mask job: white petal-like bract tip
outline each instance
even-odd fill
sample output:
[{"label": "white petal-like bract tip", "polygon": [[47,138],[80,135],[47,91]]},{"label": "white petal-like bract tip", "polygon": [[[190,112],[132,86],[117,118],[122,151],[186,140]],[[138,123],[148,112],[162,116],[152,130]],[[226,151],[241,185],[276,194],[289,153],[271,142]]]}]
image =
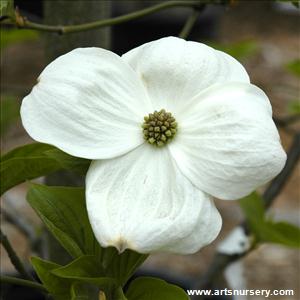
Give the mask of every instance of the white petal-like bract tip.
[{"label": "white petal-like bract tip", "polygon": [[185,254],[193,253],[209,243],[217,236],[221,227],[221,218],[213,202],[208,195],[200,191],[187,179],[180,173],[169,153],[167,148],[157,149],[150,145],[145,144],[123,156],[114,159],[101,161],[94,161],[89,169],[86,180],[86,195],[88,215],[96,238],[103,247],[114,246],[120,251],[129,248],[141,253],[149,253],[162,251]]},{"label": "white petal-like bract tip", "polygon": [[176,114],[186,102],[205,89],[217,83],[236,82],[244,82],[249,83],[249,77],[245,69],[237,60],[225,53],[214,49],[204,44],[192,41],[188,41],[175,37],[168,37],[147,43],[131,50],[121,57],[125,61],[134,69],[141,79],[153,104],[154,108],[158,110],[164,108]]},{"label": "white petal-like bract tip", "polygon": [[24,98],[21,108],[22,123],[29,134],[35,140],[53,145],[72,155],[92,159],[111,158],[125,153],[143,143],[140,125],[144,117],[152,108],[145,90],[135,72],[114,53],[100,48],[79,48],[59,57],[47,66],[39,77],[39,81],[28,96]]},{"label": "white petal-like bract tip", "polygon": [[176,142],[170,144],[169,148],[181,171],[188,178],[200,189],[218,198],[227,200],[238,199],[247,195],[260,186],[266,183],[276,176],[285,165],[286,155],[282,147],[277,129],[272,119],[272,113],[271,106],[267,97],[261,90],[253,85],[242,83],[230,83],[217,85],[201,93],[192,99],[180,115],[179,126]]}]

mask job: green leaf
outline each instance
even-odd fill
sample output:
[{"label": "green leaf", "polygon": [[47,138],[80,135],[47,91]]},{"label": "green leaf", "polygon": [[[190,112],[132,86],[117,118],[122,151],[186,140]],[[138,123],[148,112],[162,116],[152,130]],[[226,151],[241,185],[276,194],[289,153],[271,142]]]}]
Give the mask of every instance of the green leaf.
[{"label": "green leaf", "polygon": [[240,200],[240,205],[243,210],[250,227],[256,238],[258,242],[267,242],[279,244],[290,247],[300,247],[300,229],[294,225],[284,222],[275,222],[271,220],[266,218],[262,197],[256,193],[252,193],[252,194]]},{"label": "green leaf", "polygon": [[23,42],[31,41],[35,41],[39,38],[39,34],[37,31],[31,30],[10,29],[1,29],[1,33],[0,42],[1,40],[0,49],[2,50],[7,47],[11,45]]},{"label": "green leaf", "polygon": [[93,255],[85,255],[76,259],[69,264],[65,266],[55,269],[52,273],[59,277],[66,278],[74,279],[83,278],[105,277],[105,273],[102,267],[101,260],[100,262],[99,258]]},{"label": "green leaf", "polygon": [[[101,262],[98,257],[94,256],[82,256],[69,264],[63,267],[58,268],[52,271],[53,274],[59,277],[70,280],[80,282],[74,285],[71,290],[72,299],[99,299],[100,290],[110,295],[113,294],[118,294],[123,295],[122,290],[118,285],[116,280],[111,277],[107,277],[106,271],[102,267]],[[124,299],[122,298],[115,298],[113,297],[109,299]],[[94,298],[97,296],[99,298]]]},{"label": "green leaf", "polygon": [[115,285],[115,283],[111,284],[106,281],[105,283],[105,278],[79,278],[80,281],[73,284],[71,288],[71,296],[72,296],[71,300],[93,300],[91,299],[99,300],[103,299],[103,292],[106,296],[105,300],[106,299],[127,300],[123,293],[123,291],[121,287]]},{"label": "green leaf", "polygon": [[300,77],[300,59],[295,59],[297,60],[294,60],[290,62],[286,65],[287,70],[293,74],[299,77]]},{"label": "green leaf", "polygon": [[1,17],[6,16],[13,16],[14,12],[14,4],[13,0],[1,0],[0,3],[0,15]]},{"label": "green leaf", "polygon": [[141,277],[136,279],[131,283],[127,292],[126,296],[128,300],[164,300],[168,299],[177,300],[188,300],[189,298],[187,294],[181,288],[171,284],[159,279],[148,277]]},{"label": "green leaf", "polygon": [[38,276],[43,284],[55,300],[98,300],[100,296],[100,291],[102,291],[107,295],[112,296],[108,299],[126,300],[121,287],[117,285],[115,279],[104,277],[85,277],[88,276],[95,276],[102,275],[102,271],[100,272],[91,264],[99,265],[99,260],[98,262],[94,256],[84,256],[75,260],[69,264],[63,267],[57,264],[34,257],[31,260],[33,266]]},{"label": "green leaf", "polygon": [[113,299],[120,300],[128,300],[125,296],[121,287],[120,286],[118,287],[111,287],[111,289],[110,290],[106,290],[104,295],[101,293],[99,293],[99,300]]},{"label": "green leaf", "polygon": [[39,278],[48,291],[53,296],[55,300],[65,300],[70,299],[70,291],[71,281],[66,279],[59,278],[50,272],[55,269],[60,267],[60,265],[47,261],[41,259],[37,257],[32,257],[31,262]]},{"label": "green leaf", "polygon": [[256,54],[259,48],[256,42],[252,40],[244,40],[246,41],[242,41],[228,45],[212,42],[208,42],[209,45],[214,48],[221,51],[225,52],[239,60],[241,60],[253,55]]},{"label": "green leaf", "polygon": [[85,255],[93,255],[101,261],[104,274],[108,277],[116,278],[118,284],[123,286],[134,272],[144,261],[147,257],[147,255],[140,254],[130,250],[126,250],[123,254],[119,254],[116,249],[111,247],[102,249],[95,238],[89,221],[86,209],[84,189],[80,188],[60,187],[49,187],[42,185],[33,184],[30,189],[27,196],[28,201],[38,214],[52,233],[65,249],[75,258]]},{"label": "green leaf", "polygon": [[112,248],[106,248],[103,254],[103,258],[105,269],[107,276],[114,277],[117,281],[119,285],[123,286],[134,273],[139,266],[147,259],[148,255],[144,254],[141,254],[131,250],[127,250],[120,254],[118,252],[116,249],[111,247]]},{"label": "green leaf", "polygon": [[71,289],[71,300],[99,300],[99,288],[93,285],[85,283],[77,282],[76,282],[72,284]]},{"label": "green leaf", "polygon": [[[113,278],[107,277],[106,273],[102,266],[102,262],[99,259],[99,257],[87,255],[74,260],[69,264],[65,266],[56,269],[52,271],[53,274],[59,277],[67,279],[79,281],[83,283],[99,287],[102,290],[109,290],[117,287],[117,281]],[[98,291],[99,294],[99,288]]]},{"label": "green leaf", "polygon": [[69,264],[63,267],[52,262],[46,261],[36,257],[32,257],[32,264],[38,276],[46,288],[55,300],[99,300],[100,291],[104,291],[108,295],[115,295],[119,297],[110,298],[113,299],[127,300],[124,296],[121,288],[117,285],[115,280],[111,278],[101,277],[88,277],[91,276],[103,276],[96,267],[99,263],[94,256],[83,256],[73,261]]},{"label": "green leaf", "polygon": [[62,169],[65,169],[82,174],[86,173],[90,163],[90,160],[74,157],[68,154],[67,154],[51,145],[39,143],[34,143],[19,147],[9,152],[1,157],[1,162],[0,175],[2,180],[1,183],[1,194],[3,193],[12,187],[25,181],[49,174]]},{"label": "green leaf", "polygon": [[259,238],[261,241],[279,244],[289,247],[296,248],[300,248],[300,228],[289,223],[285,222],[277,222],[271,221],[269,220],[262,224],[259,231]]},{"label": "green leaf", "polygon": [[38,214],[50,231],[61,244],[69,253],[72,257],[78,257],[86,254],[89,255],[99,255],[101,252],[101,248],[95,239],[88,219],[85,204],[84,188],[54,187],[48,187],[48,186],[32,184],[27,195],[27,199],[30,204]]},{"label": "green leaf", "polygon": [[239,203],[245,214],[248,221],[252,223],[253,222],[257,222],[257,220],[262,220],[264,219],[265,211],[262,197],[258,194],[258,193],[254,192],[252,194],[239,200]]},{"label": "green leaf", "polygon": [[37,143],[33,143],[28,145],[22,146],[11,151],[1,157],[0,178],[1,176],[1,188],[0,190],[2,195],[6,191],[12,187],[25,181],[49,174],[61,168],[60,164],[56,161],[45,154],[45,152],[55,148],[52,146],[45,144]]},{"label": "green leaf", "polygon": [[46,155],[53,159],[57,161],[63,169],[66,169],[75,172],[79,174],[84,175],[86,174],[90,165],[91,161],[87,159],[75,157],[68,154],[58,149],[53,149],[46,152]]}]

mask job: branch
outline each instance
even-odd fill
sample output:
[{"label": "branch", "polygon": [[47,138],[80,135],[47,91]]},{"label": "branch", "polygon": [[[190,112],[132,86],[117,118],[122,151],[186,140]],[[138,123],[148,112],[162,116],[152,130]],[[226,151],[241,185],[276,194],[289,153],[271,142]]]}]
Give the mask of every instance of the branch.
[{"label": "branch", "polygon": [[[263,198],[265,203],[266,208],[270,206],[275,198],[279,194],[282,189],[295,168],[300,157],[300,133],[297,133],[294,138],[292,145],[288,152],[286,165],[281,172],[272,182],[263,194]],[[196,289],[210,288],[209,287],[218,277],[228,265],[244,257],[254,249],[254,247],[252,247],[244,252],[240,254],[232,255],[225,254],[217,252],[214,257],[212,263],[207,271],[204,275],[200,277],[199,281],[197,284]],[[244,229],[246,226],[245,222],[238,226],[242,226]],[[198,298],[191,298],[194,299],[200,299]]]},{"label": "branch", "polygon": [[18,285],[25,286],[31,288],[37,289],[43,292],[47,292],[47,290],[42,284],[35,282],[34,282],[27,280],[17,278],[8,276],[0,276],[0,279],[1,283],[5,283]]},{"label": "branch", "polygon": [[[28,222],[28,220],[18,213],[15,209],[11,208],[8,210],[2,208],[1,212],[5,221],[16,227],[16,229],[20,231],[27,238],[30,245],[31,250],[38,252],[39,254],[43,256],[44,254],[43,243],[42,236],[36,232],[36,231],[33,225]],[[7,204],[9,203],[8,201]]]},{"label": "branch", "polygon": [[297,133],[297,130],[292,127],[297,121],[300,121],[300,114],[294,114],[292,115],[280,118],[276,117],[273,117],[273,119],[275,123],[278,127],[280,127],[288,133],[293,135],[293,134]]},{"label": "branch", "polygon": [[5,194],[3,197],[6,202],[6,206],[9,206],[7,210],[3,208],[2,209],[1,213],[3,214],[4,220],[13,225],[30,240],[30,243],[33,244],[36,242],[36,232],[34,228],[29,222],[27,219],[22,216],[18,215],[18,213],[15,208],[11,205],[11,199],[6,199],[6,197],[8,198]]},{"label": "branch", "polygon": [[265,206],[268,207],[272,204],[273,201],[280,192],[289,178],[297,164],[298,159],[299,161],[300,155],[300,133],[297,133],[294,138],[293,142],[288,152],[287,157],[286,165],[277,177],[276,177],[265,191],[263,195],[264,203],[265,201]]},{"label": "branch", "polygon": [[281,127],[286,127],[298,121],[300,121],[300,116],[299,114],[295,114],[293,115],[281,118],[273,117],[275,124]]},{"label": "branch", "polygon": [[194,26],[195,25],[198,18],[201,13],[205,8],[205,4],[204,4],[196,10],[195,8],[187,20],[178,36],[181,38],[186,39],[190,34]]},{"label": "branch", "polygon": [[30,280],[34,280],[31,275],[27,272],[23,264],[15,252],[5,234],[4,235],[1,229],[0,231],[0,239],[3,246],[7,252],[9,256],[11,262],[14,266],[17,271],[25,278]]},{"label": "branch", "polygon": [[202,5],[199,0],[182,0],[180,1],[169,1],[154,5],[144,9],[140,10],[124,15],[116,17],[103,20],[100,20],[83,24],[62,26],[55,26],[36,23],[30,21],[25,17],[21,16],[21,15],[17,9],[16,14],[15,23],[10,23],[10,25],[16,25],[20,28],[25,29],[31,29],[49,32],[55,32],[60,34],[64,34],[85,31],[102,27],[120,24],[126,22],[146,16],[157,12],[163,10],[174,7],[190,7],[194,8],[201,7]]}]

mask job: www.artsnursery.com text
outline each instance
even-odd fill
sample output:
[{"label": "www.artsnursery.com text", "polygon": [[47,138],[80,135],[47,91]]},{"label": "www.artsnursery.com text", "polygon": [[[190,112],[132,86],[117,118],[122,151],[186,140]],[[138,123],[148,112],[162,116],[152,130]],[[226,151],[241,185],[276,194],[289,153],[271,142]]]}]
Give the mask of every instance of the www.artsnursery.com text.
[{"label": "www.artsnursery.com text", "polygon": [[190,296],[243,296],[265,296],[263,297],[268,298],[271,296],[292,296],[294,295],[294,291],[285,289],[280,290],[260,289],[229,289],[225,288],[225,289],[208,290],[202,289],[204,290],[187,290],[187,294]]}]

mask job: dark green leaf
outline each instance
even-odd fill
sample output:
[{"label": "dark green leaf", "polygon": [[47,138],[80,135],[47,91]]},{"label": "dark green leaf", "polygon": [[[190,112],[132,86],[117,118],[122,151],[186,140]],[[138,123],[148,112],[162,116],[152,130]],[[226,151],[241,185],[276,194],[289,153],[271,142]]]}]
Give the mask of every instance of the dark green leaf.
[{"label": "dark green leaf", "polygon": [[12,187],[25,181],[49,174],[62,169],[65,169],[82,174],[86,173],[90,163],[90,160],[74,157],[67,154],[51,145],[39,143],[34,143],[19,147],[13,150],[1,157],[1,168],[0,175],[2,180],[1,183],[1,194],[3,193]]},{"label": "dark green leaf", "polygon": [[[97,296],[99,297],[100,290],[108,294],[120,293],[120,289],[118,286],[117,282],[114,278],[106,277],[107,275],[105,271],[102,267],[102,264],[98,257],[94,256],[83,256],[66,265],[68,266],[61,267],[52,271],[53,274],[59,277],[70,280],[79,282],[78,284],[74,285],[72,289],[72,293],[73,299],[94,299]],[[110,299],[116,299],[115,297]]]},{"label": "dark green leaf", "polygon": [[260,195],[259,195],[255,192],[244,198],[239,200],[239,203],[247,219],[251,222],[257,222],[257,220],[262,220],[264,219],[265,211],[264,207],[263,200]]},{"label": "dark green leaf", "polygon": [[265,213],[263,203],[263,199],[256,193],[254,193],[240,200],[240,204],[243,210],[250,227],[256,238],[258,242],[269,242],[284,245],[290,247],[300,247],[300,229],[294,225],[284,222],[276,222],[267,219]]},{"label": "dark green leaf", "polygon": [[189,298],[185,292],[180,288],[176,286],[159,279],[148,277],[141,277],[136,279],[131,283],[127,292],[126,296],[128,300],[164,300],[168,299],[177,300],[188,300]]},{"label": "dark green leaf", "polygon": [[60,267],[60,265],[50,262],[41,259],[36,257],[32,257],[31,260],[33,266],[39,278],[43,284],[54,298],[56,300],[66,300],[70,299],[70,291],[71,281],[66,279],[59,278],[52,274],[51,271],[55,269]]},{"label": "dark green leaf", "polygon": [[67,251],[74,257],[79,257],[83,255],[95,255],[101,262],[105,276],[116,278],[119,285],[124,285],[129,278],[139,266],[143,263],[147,256],[128,250],[121,254],[118,254],[117,250],[113,247],[102,249],[96,240],[89,222],[85,202],[84,188],[49,187],[35,184],[30,187],[27,197],[30,204],[36,211],[52,233]]},{"label": "dark green leaf", "polygon": [[121,287],[116,287],[114,286],[107,290],[105,290],[105,294],[104,296],[101,292],[99,295],[99,300],[113,299],[120,300],[128,300],[125,296]]},{"label": "dark green leaf", "polygon": [[35,210],[37,212],[48,228],[65,249],[68,251],[71,256],[76,257],[84,255],[100,255],[101,251],[101,248],[95,239],[88,219],[85,204],[84,188],[54,187],[33,184],[28,192],[27,199],[30,204]]},{"label": "dark green leaf", "polygon": [[[98,295],[100,289],[104,291],[118,288],[117,287],[117,283],[115,279],[111,278],[106,275],[101,262],[98,257],[89,255],[90,256],[83,256],[73,261],[69,264],[65,266],[56,269],[52,271],[53,274],[59,277],[72,280],[73,281],[75,280],[85,284],[84,287],[79,289],[82,294],[85,290],[90,291],[96,289],[91,287],[98,287]],[[79,286],[76,287],[79,288]]]},{"label": "dark green leaf", "polygon": [[103,254],[103,260],[105,263],[106,268],[105,269],[107,276],[115,277],[119,285],[123,286],[133,274],[136,270],[146,259],[149,255],[138,253],[128,249],[121,254],[119,254],[115,248],[106,248]]},{"label": "dark green leaf", "polygon": [[296,60],[289,62],[286,66],[288,71],[297,76],[300,77],[300,59],[296,59]]},{"label": "dark green leaf", "polygon": [[111,284],[107,279],[103,278],[81,278],[71,287],[71,291],[72,299],[70,300],[86,300],[84,299],[90,300],[97,299],[95,300],[103,299],[103,292],[106,296],[105,300],[106,299],[127,300],[123,293],[122,288],[118,286],[113,283]]},{"label": "dark green leaf", "polygon": [[260,226],[258,234],[260,240],[264,242],[267,242],[279,244],[289,247],[296,248],[300,248],[300,229],[296,226],[293,225],[286,222],[280,222],[266,221]]},{"label": "dark green leaf", "polygon": [[58,149],[53,149],[48,151],[47,150],[46,155],[47,155],[55,160],[60,164],[63,169],[66,169],[77,173],[83,175],[85,175],[87,172],[91,161],[87,159],[75,157],[68,154]]},{"label": "dark green leaf", "polygon": [[99,300],[99,288],[93,285],[85,283],[80,282],[76,282],[72,284],[71,289],[71,300]]},{"label": "dark green leaf", "polygon": [[38,276],[51,295],[53,296],[55,300],[98,300],[100,289],[108,293],[119,293],[119,289],[114,280],[110,278],[103,278],[105,277],[97,278],[98,277],[93,278],[85,277],[90,272],[94,275],[96,275],[95,268],[90,264],[96,263],[95,258],[86,256],[74,261],[68,265],[63,267],[57,264],[43,260],[34,256],[32,259],[32,264]]},{"label": "dark green leaf", "polygon": [[6,16],[13,16],[14,12],[14,4],[13,0],[1,0],[0,3],[0,15],[1,17]]},{"label": "dark green leaf", "polygon": [[3,193],[12,187],[25,181],[42,176],[49,174],[61,168],[60,164],[56,161],[45,154],[45,152],[55,148],[52,146],[46,144],[36,143],[26,145],[15,149],[2,156],[1,159],[0,178],[1,176],[1,194]]},{"label": "dark green leaf", "polygon": [[91,255],[85,255],[76,259],[69,264],[65,266],[55,269],[52,273],[59,277],[68,278],[88,278],[101,277],[105,277],[105,273],[102,267],[101,261],[100,261],[98,257]]}]

